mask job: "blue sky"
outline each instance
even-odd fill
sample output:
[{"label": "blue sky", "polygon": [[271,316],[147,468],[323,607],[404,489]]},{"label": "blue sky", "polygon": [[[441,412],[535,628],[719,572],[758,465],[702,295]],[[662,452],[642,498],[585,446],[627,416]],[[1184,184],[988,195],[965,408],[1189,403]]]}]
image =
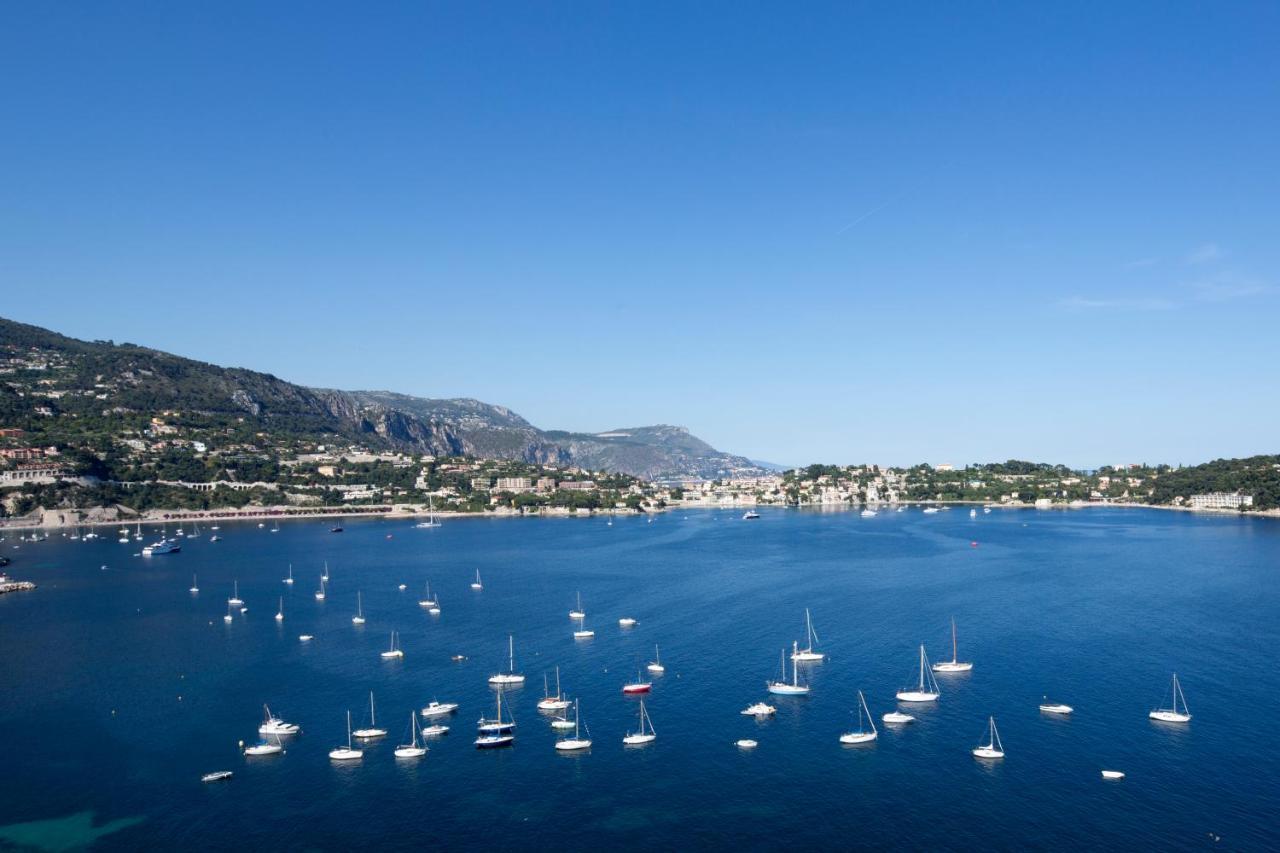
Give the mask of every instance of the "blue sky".
[{"label": "blue sky", "polygon": [[1277,450],[1280,289],[1280,4],[1040,4],[176,3],[8,3],[0,13],[0,314],[81,337],[130,341],[309,384],[476,398],[508,405],[542,427],[593,430],[660,422],[683,424],[720,448],[778,462],[967,462],[1018,457],[1088,466],[1131,461],[1187,462]]}]

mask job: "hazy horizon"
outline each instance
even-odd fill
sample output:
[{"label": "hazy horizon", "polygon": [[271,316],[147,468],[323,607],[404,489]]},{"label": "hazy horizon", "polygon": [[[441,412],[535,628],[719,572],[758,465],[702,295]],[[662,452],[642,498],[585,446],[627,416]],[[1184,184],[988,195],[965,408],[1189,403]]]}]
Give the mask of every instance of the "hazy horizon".
[{"label": "hazy horizon", "polygon": [[1280,213],[1279,8],[1273,4],[959,7],[822,4],[784,10],[731,4],[543,7],[389,3],[355,12],[338,4],[20,5],[0,12],[9,134],[0,139],[0,274],[5,316],[80,338],[128,341],[204,361],[259,370],[305,385],[472,398],[509,407],[540,428],[594,432],[659,422],[682,425],[720,450],[781,464],[1045,461],[1083,468],[1130,462],[1182,464],[1276,452],[1275,340]]}]

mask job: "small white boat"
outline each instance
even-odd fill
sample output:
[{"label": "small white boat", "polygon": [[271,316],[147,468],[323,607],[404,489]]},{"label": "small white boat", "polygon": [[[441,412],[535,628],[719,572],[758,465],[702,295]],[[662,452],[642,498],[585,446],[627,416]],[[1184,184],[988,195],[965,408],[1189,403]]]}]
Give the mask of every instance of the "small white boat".
[{"label": "small white boat", "polygon": [[402,659],[404,656],[403,650],[398,646],[398,631],[393,631],[391,634],[390,649],[379,654],[382,659]]},{"label": "small white boat", "polygon": [[223,618],[224,623],[231,623],[233,620],[233,616],[231,610],[231,606],[229,602],[228,606],[228,610],[227,614]]},{"label": "small white boat", "polygon": [[362,609],[362,593],[358,590],[357,597],[357,613],[351,619],[353,625],[363,625],[366,621]]},{"label": "small white boat", "polygon": [[923,514],[935,514],[939,512],[939,509],[936,507],[928,507],[923,510]]},{"label": "small white boat", "polygon": [[860,515],[865,518],[870,517],[874,517],[878,514],[875,510],[869,509],[865,509],[861,511]]},{"label": "small white boat", "polygon": [[437,598],[437,604],[433,606],[429,607],[428,611],[429,615],[436,616],[440,615],[441,609],[438,605],[438,595]]},{"label": "small white boat", "polygon": [[915,716],[897,711],[892,711],[882,715],[882,721],[888,724],[905,724],[915,721]]},{"label": "small white boat", "polygon": [[290,735],[297,734],[300,730],[299,726],[285,721],[271,714],[269,707],[264,704],[264,721],[257,730],[260,735]]},{"label": "small white boat", "polygon": [[990,514],[991,510],[991,507],[987,506],[983,506],[983,514]]},{"label": "small white boat", "polygon": [[476,590],[482,590],[483,588],[479,570],[477,568],[475,575],[475,579],[470,585],[471,589]]},{"label": "small white boat", "polygon": [[899,701],[913,703],[936,702],[940,696],[940,692],[929,668],[923,643],[920,648],[919,683],[914,689],[904,688],[897,693],[896,697]]},{"label": "small white boat", "polygon": [[233,774],[232,771],[225,771],[217,771],[202,775],[201,782],[205,783],[209,783],[227,780],[231,778]]},{"label": "small white boat", "polygon": [[228,604],[232,606],[240,606],[244,604],[243,600],[239,598],[238,591],[238,580],[233,581],[233,596],[228,599]]},{"label": "small white boat", "polygon": [[406,745],[399,745],[394,751],[395,758],[419,758],[425,755],[427,751],[426,747],[419,744],[418,739],[418,726],[416,716],[411,713],[411,743]]},{"label": "small white boat", "polygon": [[753,510],[749,510],[743,514],[742,519],[745,520],[756,520],[760,518],[759,513]]},{"label": "small white boat", "polygon": [[637,619],[630,617],[623,617],[618,620],[620,627],[628,628],[633,627],[639,623]]},{"label": "small white boat", "polygon": [[781,663],[782,669],[780,681],[766,681],[767,692],[778,695],[808,695],[811,688],[807,685],[801,685],[798,681],[798,670],[795,655],[798,650],[798,642],[793,642],[793,677],[789,684],[785,679],[785,667],[786,653],[783,649]]},{"label": "small white boat", "polygon": [[[1163,722],[1186,723],[1190,721],[1192,717],[1187,706],[1177,675],[1173,673],[1170,691],[1172,698],[1170,708],[1163,708],[1152,710],[1149,714],[1149,718],[1155,720]],[[1181,710],[1179,710],[1179,702],[1181,702]]]},{"label": "small white boat", "polygon": [[318,589],[314,594],[315,601],[324,601],[326,598],[326,578],[322,575],[320,579],[320,585]]},{"label": "small white boat", "polygon": [[189,589],[190,594],[198,594],[199,592],[196,575],[193,574],[193,581],[192,585]]},{"label": "small white boat", "polygon": [[1060,703],[1052,703],[1047,701],[1047,696],[1044,701],[1039,706],[1039,710],[1044,713],[1060,715],[1069,715],[1073,713],[1074,709],[1072,706]]},{"label": "small white boat", "polygon": [[300,642],[308,642],[313,639],[313,635],[309,634],[301,634],[298,638]]},{"label": "small white boat", "polygon": [[803,650],[793,650],[792,661],[805,662],[817,662],[825,659],[825,654],[814,650],[814,646],[818,643],[816,632],[813,628],[809,609],[805,608],[807,647]]},{"label": "small white boat", "polygon": [[328,753],[331,760],[340,761],[344,761],[361,759],[363,755],[363,750],[353,748],[352,741],[351,719],[350,711],[347,712],[347,722],[348,742],[345,747],[341,746],[333,749]]},{"label": "small white boat", "polygon": [[268,741],[263,741],[253,745],[245,746],[243,741],[240,742],[243,754],[247,756],[256,756],[277,755],[284,754],[284,750],[278,736],[274,735],[274,742]]},{"label": "small white boat", "polygon": [[986,759],[1002,759],[1005,755],[994,721],[993,715],[989,720],[989,729],[988,742],[972,749],[972,754],[976,757]]},{"label": "small white boat", "polygon": [[550,724],[553,729],[562,730],[572,729],[574,727],[574,723],[566,717],[560,716],[552,719]]},{"label": "small white boat", "polygon": [[514,654],[513,635],[509,635],[509,659],[508,670],[503,673],[498,673],[489,677],[488,682],[493,685],[500,685],[523,684],[525,680],[525,675],[515,672],[514,663]]},{"label": "small white boat", "polygon": [[426,584],[425,597],[419,600],[419,606],[426,608],[431,608],[436,607],[437,603],[436,599],[432,596],[429,581]]},{"label": "small white boat", "polygon": [[283,579],[283,583],[290,585],[294,584],[294,579],[292,573],[292,567],[289,563],[287,577]]},{"label": "small white boat", "polygon": [[573,639],[578,640],[589,639],[594,637],[596,633],[592,630],[586,629],[582,629],[573,631]]},{"label": "small white boat", "polygon": [[580,592],[577,594],[576,607],[569,611],[569,618],[576,620],[581,620],[585,619],[585,612],[582,606]]},{"label": "small white boat", "polygon": [[537,707],[539,711],[562,711],[568,708],[571,703],[564,696],[561,689],[559,666],[555,669],[557,689],[556,694],[550,694],[547,678],[544,672],[544,698],[538,702]]},{"label": "small white boat", "polygon": [[639,709],[639,730],[635,733],[628,732],[623,739],[624,745],[634,746],[647,744],[656,740],[656,734],[642,698]]},{"label": "small white boat", "polygon": [[1110,780],[1117,780],[1125,778],[1125,772],[1114,770],[1102,770],[1101,773],[1102,778]]},{"label": "small white boat", "polygon": [[407,585],[403,583],[402,583],[398,585],[398,590],[400,591],[404,591],[407,589]]},{"label": "small white boat", "polygon": [[[873,720],[865,701],[862,691],[858,690],[859,704],[858,710],[859,724],[857,732],[849,732],[841,735],[839,739],[842,744],[853,745],[868,743],[876,740],[878,736]],[[870,725],[870,731],[866,731],[864,727],[864,712],[866,725]]]},{"label": "small white boat", "polygon": [[555,744],[555,749],[559,751],[577,751],[591,748],[592,743],[589,734],[584,738],[581,734],[579,722],[579,703],[575,698],[574,705],[575,714],[574,719],[574,733],[572,737],[568,737],[558,740]]},{"label": "small white boat", "polygon": [[741,749],[755,749],[758,745],[758,741],[751,739],[740,739],[735,742],[736,746]]},{"label": "small white boat", "polygon": [[371,739],[386,736],[387,730],[376,727],[376,722],[374,702],[374,697],[372,691],[370,693],[370,723],[368,727],[355,730],[353,733],[356,738],[367,739]]},{"label": "small white boat", "polygon": [[764,702],[757,702],[740,712],[741,715],[755,716],[757,717],[770,716],[776,714],[777,708]]},{"label": "small white boat", "polygon": [[459,706],[457,703],[440,702],[433,700],[419,712],[425,718],[430,718],[450,715],[456,712]]},{"label": "small white boat", "polygon": [[438,724],[434,724],[420,728],[420,733],[425,737],[430,737],[441,736],[448,733],[450,727]]},{"label": "small white boat", "polygon": [[977,513],[975,508],[974,510],[972,507],[969,511],[969,517],[972,518],[976,518]]},{"label": "small white boat", "polygon": [[973,666],[972,662],[958,662],[955,619],[953,617],[951,625],[952,629],[953,651],[953,657],[952,661],[946,662],[938,662],[931,665],[934,672],[949,673],[967,672],[972,670]]},{"label": "small white boat", "polygon": [[655,659],[646,666],[647,670],[651,673],[660,674],[665,672],[665,666],[660,662],[659,647],[655,644]]},{"label": "small white boat", "polygon": [[282,622],[284,618],[283,611],[283,600],[281,596],[279,602],[278,611],[274,618],[278,622]]}]

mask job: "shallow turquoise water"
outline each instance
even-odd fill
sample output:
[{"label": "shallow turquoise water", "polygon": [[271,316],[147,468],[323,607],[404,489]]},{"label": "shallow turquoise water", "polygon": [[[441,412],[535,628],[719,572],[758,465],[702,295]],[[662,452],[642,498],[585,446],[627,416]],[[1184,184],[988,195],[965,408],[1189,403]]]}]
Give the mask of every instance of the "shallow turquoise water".
[{"label": "shallow turquoise water", "polygon": [[[113,539],[0,545],[15,560],[10,573],[39,582],[39,591],[0,597],[0,730],[6,732],[7,779],[0,801],[0,843],[17,843],[12,824],[51,821],[17,833],[23,843],[95,832],[82,814],[120,823],[95,841],[99,847],[405,848],[690,847],[743,849],[794,845],[1014,849],[1054,846],[1264,849],[1279,845],[1280,755],[1272,740],[1280,628],[1280,522],[1136,510],[1000,511],[971,520],[960,510],[937,514],[765,511],[752,523],[726,511],[688,511],[646,519],[459,519],[429,531],[390,521],[352,521],[340,536],[320,522],[294,522],[277,532],[224,523],[221,542],[188,541],[180,554],[146,560]],[[877,720],[915,675],[916,646],[924,641],[935,659],[947,656],[951,615],[959,622],[961,657],[976,662],[970,675],[941,676],[942,702],[868,748],[838,744],[861,688]],[[809,698],[772,697],[777,717],[759,724],[737,712],[765,695],[782,647],[802,638],[807,605],[830,658],[810,668]],[[472,746],[474,719],[493,707],[486,676],[502,666],[509,631],[528,684],[511,696],[518,727],[514,749],[479,753]],[[589,754],[557,755],[553,733],[535,710],[544,674],[558,664],[596,742]],[[392,758],[411,711],[433,698],[463,703],[450,732],[416,765]],[[660,738],[642,750],[621,746],[637,705],[619,691],[657,642],[668,669],[646,701]],[[345,739],[345,711],[361,719],[371,688],[390,736],[355,765],[333,766],[326,751]],[[279,758],[244,759],[235,742],[254,740],[263,702],[304,728]],[[1177,670],[1195,719],[1183,728],[1147,720]],[[993,767],[970,757],[994,713],[1009,757]],[[580,589],[595,640],[574,642],[567,613]],[[1070,719],[1045,718],[1036,708],[1043,693],[1077,707]],[[234,578],[250,611],[227,626],[221,621]],[[416,604],[428,578],[444,612],[433,619]],[[399,630],[406,656],[400,663],[380,660],[392,630]],[[333,577],[325,603],[312,596],[325,559]],[[201,785],[202,772],[234,769],[230,783]],[[363,592],[367,625],[351,626],[357,589]],[[1124,782],[1103,783],[1101,768],[1125,770]],[[761,742],[751,754],[732,746],[742,736]],[[467,587],[477,567],[486,584],[478,594]],[[624,614],[641,620],[629,631],[617,625]],[[271,619],[283,594],[284,625]],[[292,562],[297,584],[280,583]],[[195,571],[201,592],[186,592]]]}]

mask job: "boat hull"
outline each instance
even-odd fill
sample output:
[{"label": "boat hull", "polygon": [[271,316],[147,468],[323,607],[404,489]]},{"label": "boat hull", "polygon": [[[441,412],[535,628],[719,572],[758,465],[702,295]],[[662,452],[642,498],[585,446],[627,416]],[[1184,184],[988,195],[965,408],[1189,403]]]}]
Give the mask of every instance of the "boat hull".
[{"label": "boat hull", "polygon": [[387,735],[387,731],[376,728],[370,728],[366,729],[360,729],[352,732],[353,738],[370,739],[383,737]]},{"label": "boat hull", "polygon": [[397,748],[394,752],[395,758],[419,758],[425,755],[427,750],[421,747],[402,747]]},{"label": "boat hull", "polygon": [[791,659],[796,662],[816,662],[825,660],[825,654],[815,652],[803,651],[792,654]]},{"label": "boat hull", "polygon": [[903,724],[912,722],[916,719],[912,715],[895,712],[890,712],[882,715],[882,721],[888,724]]},{"label": "boat hull", "polygon": [[849,733],[841,735],[839,739],[842,744],[849,745],[854,745],[870,743],[877,739],[877,733]]},{"label": "boat hull", "polygon": [[896,694],[897,701],[912,703],[928,703],[935,702],[939,699],[939,694],[927,692],[915,691],[901,691]]},{"label": "boat hull", "polygon": [[436,705],[428,705],[421,710],[421,716],[426,717],[444,716],[454,713],[459,706],[455,703],[441,703]]},{"label": "boat hull", "polygon": [[1069,715],[1073,713],[1073,707],[1061,704],[1043,704],[1039,706],[1039,710],[1044,713],[1063,715]]},{"label": "boat hull", "polygon": [[986,747],[973,748],[972,753],[975,757],[983,759],[1003,759],[1004,755],[1003,751]]},{"label": "boat hull", "polygon": [[488,683],[494,685],[502,685],[523,684],[526,679],[523,675],[505,675],[496,675],[492,676],[488,679]]},{"label": "boat hull", "polygon": [[808,695],[810,688],[806,686],[798,686],[787,684],[770,684],[767,688],[769,693],[777,695]]},{"label": "boat hull", "polygon": [[1171,711],[1158,711],[1149,712],[1149,718],[1160,722],[1181,723],[1188,723],[1191,719],[1191,715],[1179,713]]},{"label": "boat hull", "polygon": [[329,758],[336,761],[348,761],[361,759],[364,751],[345,748],[341,748],[330,751]]},{"label": "boat hull", "polygon": [[656,739],[656,735],[648,734],[639,734],[633,735],[629,734],[623,738],[624,745],[629,745],[634,746],[647,744],[652,742]]},{"label": "boat hull", "polygon": [[555,745],[555,750],[564,752],[585,750],[591,747],[593,741],[586,739],[575,739],[559,740]]},{"label": "boat hull", "polygon": [[483,737],[475,739],[475,745],[477,749],[489,749],[505,747],[511,745],[514,741],[514,736],[501,736]]},{"label": "boat hull", "polygon": [[651,684],[630,684],[625,686],[621,689],[623,693],[632,695],[649,693],[651,690]]},{"label": "boat hull", "polygon": [[951,673],[968,672],[973,669],[973,664],[965,662],[943,662],[930,665],[933,672],[942,673]]}]

